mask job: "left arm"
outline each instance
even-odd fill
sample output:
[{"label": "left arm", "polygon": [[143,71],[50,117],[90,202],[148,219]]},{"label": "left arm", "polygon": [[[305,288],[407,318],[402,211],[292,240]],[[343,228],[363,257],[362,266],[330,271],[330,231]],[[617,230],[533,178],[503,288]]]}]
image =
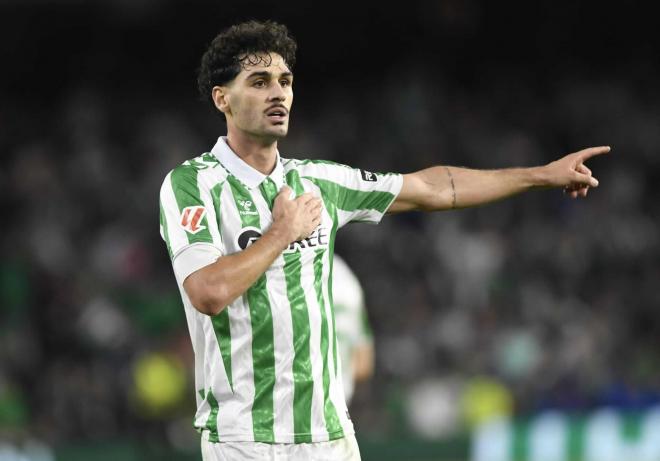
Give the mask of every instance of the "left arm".
[{"label": "left arm", "polygon": [[534,188],[555,188],[562,187],[572,198],[585,197],[589,187],[598,187],[598,182],[584,163],[588,158],[611,151],[607,145],[585,149],[568,155],[545,166],[529,168],[516,168],[497,170],[478,170],[447,166],[437,166],[404,175],[402,190],[387,212],[392,213],[414,210],[433,211],[476,206],[500,200]]}]

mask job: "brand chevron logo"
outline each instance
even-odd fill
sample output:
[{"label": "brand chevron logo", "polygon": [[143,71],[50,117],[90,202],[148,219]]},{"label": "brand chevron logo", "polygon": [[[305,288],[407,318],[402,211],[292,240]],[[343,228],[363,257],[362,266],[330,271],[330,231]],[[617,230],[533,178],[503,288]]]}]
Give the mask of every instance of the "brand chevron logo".
[{"label": "brand chevron logo", "polygon": [[207,228],[199,224],[202,220],[206,213],[206,210],[204,206],[190,206],[183,209],[181,215],[181,220],[180,224],[183,229],[192,234],[195,234]]},{"label": "brand chevron logo", "polygon": [[238,200],[238,201],[243,208],[244,210],[249,211],[252,207],[253,204],[252,201],[248,200]]}]

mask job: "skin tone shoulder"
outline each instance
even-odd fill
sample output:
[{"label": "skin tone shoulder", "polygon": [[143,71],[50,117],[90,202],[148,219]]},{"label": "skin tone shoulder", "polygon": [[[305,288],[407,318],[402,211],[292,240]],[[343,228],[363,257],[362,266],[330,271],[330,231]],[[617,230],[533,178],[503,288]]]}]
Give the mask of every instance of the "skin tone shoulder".
[{"label": "skin tone shoulder", "polygon": [[[387,213],[395,213],[414,210],[435,211],[476,206],[500,200],[531,189],[562,188],[570,198],[586,197],[589,189],[598,186],[598,181],[584,163],[591,157],[609,152],[609,146],[587,148],[567,155],[546,165],[532,168],[510,168],[498,170],[480,170],[447,166],[436,166],[404,175],[402,189]],[[293,74],[279,53],[258,53],[245,57],[240,73],[230,83],[212,88],[212,97],[216,107],[225,115],[227,123],[227,141],[233,151],[252,167],[266,175],[273,171],[277,157],[277,141],[287,136],[293,97]],[[214,316],[250,287],[291,242],[307,237],[320,223],[321,201],[309,193],[290,200],[291,190],[285,185],[273,204],[273,225],[259,240],[243,251],[218,258],[216,262],[193,273],[184,282],[184,287],[193,305],[202,313]]]}]

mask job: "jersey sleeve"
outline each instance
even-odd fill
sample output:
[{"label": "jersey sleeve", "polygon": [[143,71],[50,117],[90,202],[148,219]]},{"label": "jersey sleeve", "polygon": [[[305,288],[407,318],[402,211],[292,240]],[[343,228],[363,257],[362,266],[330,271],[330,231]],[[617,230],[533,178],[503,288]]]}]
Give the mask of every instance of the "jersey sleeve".
[{"label": "jersey sleeve", "polygon": [[350,222],[364,222],[378,224],[400,192],[403,181],[402,175],[394,173],[375,173],[336,163],[325,162],[315,162],[305,167],[306,171],[326,194],[331,197],[337,209],[338,228]]},{"label": "jersey sleeve", "polygon": [[160,233],[166,245],[174,269],[175,275],[180,284],[192,273],[213,262],[224,253],[216,214],[210,190],[199,175],[199,170],[193,167],[182,165],[171,171],[164,179],[160,192]]}]

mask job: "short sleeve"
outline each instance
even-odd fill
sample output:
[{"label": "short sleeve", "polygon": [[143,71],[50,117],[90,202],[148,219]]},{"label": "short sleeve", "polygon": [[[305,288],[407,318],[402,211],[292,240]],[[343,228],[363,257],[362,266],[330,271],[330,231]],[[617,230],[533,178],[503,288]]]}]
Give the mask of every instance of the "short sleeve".
[{"label": "short sleeve", "polygon": [[305,171],[303,175],[309,175],[314,182],[331,197],[337,209],[338,228],[350,222],[365,222],[377,224],[400,193],[403,181],[402,175],[394,173],[375,173],[332,162],[322,161],[313,161],[303,167]]},{"label": "short sleeve", "polygon": [[209,189],[200,176],[198,169],[192,166],[181,165],[170,172],[163,181],[160,192],[160,233],[166,245],[177,279],[180,284],[192,273],[213,262],[224,253],[214,203]]}]

